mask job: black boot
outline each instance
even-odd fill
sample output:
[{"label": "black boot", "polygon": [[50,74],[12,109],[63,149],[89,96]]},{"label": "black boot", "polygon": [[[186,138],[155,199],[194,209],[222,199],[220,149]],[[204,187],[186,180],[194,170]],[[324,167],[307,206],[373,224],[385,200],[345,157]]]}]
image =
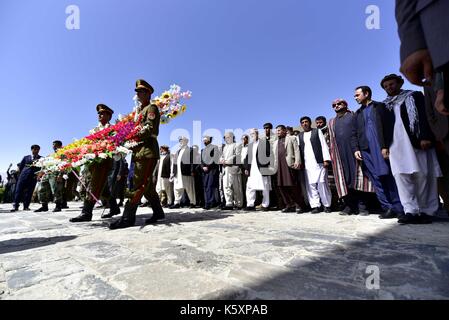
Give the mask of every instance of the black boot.
[{"label": "black boot", "polygon": [[56,201],[56,206],[53,211],[54,212],[60,212],[62,211],[62,207],[61,203],[57,202]]},{"label": "black boot", "polygon": [[95,203],[87,201],[85,201],[84,204],[82,211],[82,212],[78,217],[72,218],[68,221],[73,222],[87,222],[92,220],[92,212],[95,205]]},{"label": "black boot", "polygon": [[121,213],[119,206],[118,206],[115,198],[110,198],[109,201],[110,210],[108,214],[104,214],[100,217],[103,219],[111,218],[112,217]]},{"label": "black boot", "polygon": [[153,215],[150,219],[146,219],[145,221],[145,225],[150,224],[152,224],[165,219],[165,215],[162,207],[160,202],[158,198],[153,198],[155,199],[151,200],[151,206],[153,211]]},{"label": "black boot", "polygon": [[127,202],[125,205],[124,211],[122,216],[120,219],[113,222],[109,225],[109,229],[113,230],[131,227],[135,225],[136,216],[137,208],[138,210],[138,205],[132,205],[131,203]]},{"label": "black boot", "polygon": [[42,204],[41,208],[38,209],[33,212],[48,212],[49,208],[48,210],[48,204],[46,203],[42,203]]},{"label": "black boot", "polygon": [[67,206],[67,201],[64,200],[62,203],[61,209],[69,209],[68,204]]}]

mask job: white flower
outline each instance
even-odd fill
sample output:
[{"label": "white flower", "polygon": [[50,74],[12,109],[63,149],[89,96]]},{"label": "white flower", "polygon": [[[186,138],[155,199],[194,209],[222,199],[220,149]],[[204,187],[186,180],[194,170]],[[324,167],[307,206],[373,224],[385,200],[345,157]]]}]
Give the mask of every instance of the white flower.
[{"label": "white flower", "polygon": [[67,174],[64,174],[63,177],[64,180],[68,180],[68,178],[69,178]]},{"label": "white flower", "polygon": [[102,159],[107,159],[108,157],[108,155],[104,153],[101,153],[97,156]]},{"label": "white flower", "polygon": [[96,158],[96,155],[94,154],[85,154],[83,158],[87,160],[92,160]]}]

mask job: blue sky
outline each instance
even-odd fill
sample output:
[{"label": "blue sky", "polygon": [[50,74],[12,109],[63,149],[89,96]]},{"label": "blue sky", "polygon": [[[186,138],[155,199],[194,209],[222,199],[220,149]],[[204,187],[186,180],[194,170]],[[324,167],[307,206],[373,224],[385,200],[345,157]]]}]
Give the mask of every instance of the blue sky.
[{"label": "blue sky", "polygon": [[[201,121],[202,131],[209,128],[228,129],[260,127],[266,122],[297,126],[302,115],[332,117],[331,101],[338,97],[347,98],[353,110],[357,107],[352,97],[354,87],[364,84],[372,86],[375,100],[381,100],[386,96],[379,86],[380,79],[387,73],[399,72],[399,44],[394,17],[394,0],[365,1],[297,0],[258,1],[254,0],[71,0],[30,0],[24,1],[0,0],[0,151],[0,171],[4,172],[10,162],[16,163],[28,153],[31,144],[40,143],[42,156],[51,153],[51,141],[58,139],[66,144],[87,134],[97,123],[95,105],[105,103],[116,111],[115,115],[131,112],[135,79],[144,78],[160,93],[174,83],[194,92],[187,112],[167,125],[161,126],[160,143],[173,144],[169,136],[177,127],[193,131],[193,121]],[[80,30],[67,30],[65,8],[72,3],[80,8]],[[365,25],[367,6],[373,4],[380,8],[380,30],[368,30]]]}]

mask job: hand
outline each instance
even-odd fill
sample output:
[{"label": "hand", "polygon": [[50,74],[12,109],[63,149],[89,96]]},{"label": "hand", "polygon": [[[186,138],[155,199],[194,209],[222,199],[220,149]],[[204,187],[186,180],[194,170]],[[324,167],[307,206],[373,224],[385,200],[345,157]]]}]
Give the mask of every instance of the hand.
[{"label": "hand", "polygon": [[193,177],[195,176],[195,172],[193,170],[191,173],[192,178]]},{"label": "hand", "polygon": [[354,154],[354,155],[356,159],[356,160],[361,161],[363,161],[363,159],[360,151],[356,151]]},{"label": "hand", "polygon": [[389,149],[383,148],[382,151],[382,155],[385,160],[388,160],[389,158]]},{"label": "hand", "polygon": [[203,167],[203,171],[207,173],[208,171],[208,167]]},{"label": "hand", "polygon": [[330,161],[324,161],[323,166],[324,168],[328,168],[330,165],[331,164]]},{"label": "hand", "polygon": [[245,172],[244,172],[246,176],[249,176],[249,170],[245,170]]},{"label": "hand", "polygon": [[11,163],[8,168],[8,169],[12,167],[12,163]]},{"label": "hand", "polygon": [[444,90],[438,90],[435,102],[435,108],[438,112],[442,114],[442,115],[449,116],[449,111],[444,104]]},{"label": "hand", "polygon": [[432,146],[432,142],[427,140],[422,140],[421,139],[420,144],[422,150],[427,150],[431,148]]},{"label": "hand", "polygon": [[117,175],[116,181],[120,181],[122,177],[121,175]]},{"label": "hand", "polygon": [[[429,51],[426,49],[422,49],[413,53],[406,58],[401,67],[400,70],[410,82],[414,84],[419,86],[430,85],[433,77],[433,69],[434,69],[431,57]],[[427,80],[423,83],[423,79]]]}]

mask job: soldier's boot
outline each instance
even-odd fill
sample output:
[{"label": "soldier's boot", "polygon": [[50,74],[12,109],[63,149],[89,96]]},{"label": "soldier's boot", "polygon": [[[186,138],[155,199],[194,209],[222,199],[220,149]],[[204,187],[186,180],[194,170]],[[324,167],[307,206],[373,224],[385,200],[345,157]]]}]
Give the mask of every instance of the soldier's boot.
[{"label": "soldier's boot", "polygon": [[123,214],[121,218],[113,222],[109,225],[109,229],[113,230],[131,227],[135,225],[136,216],[137,208],[138,210],[138,205],[134,205],[129,202],[126,202]]},{"label": "soldier's boot", "polygon": [[69,209],[68,204],[67,206],[67,201],[65,200],[62,202],[61,209]]},{"label": "soldier's boot", "polygon": [[153,212],[153,216],[150,218],[145,220],[145,225],[149,224],[153,224],[165,219],[165,214],[161,205],[161,203],[158,198],[153,198],[152,196],[151,205]]},{"label": "soldier's boot", "polygon": [[109,198],[109,204],[110,210],[108,214],[104,214],[100,217],[103,219],[111,218],[112,217],[121,213],[120,209],[115,198],[111,198],[110,200]]},{"label": "soldier's boot", "polygon": [[48,207],[48,203],[42,203],[41,208],[38,209],[33,212],[47,212],[49,211]]},{"label": "soldier's boot", "polygon": [[62,210],[62,204],[60,202],[56,202],[56,205],[52,212],[61,212]]},{"label": "soldier's boot", "polygon": [[92,220],[92,212],[95,205],[95,202],[91,202],[86,200],[84,203],[84,205],[81,213],[78,217],[72,218],[68,221],[76,223],[77,222],[87,222]]}]

